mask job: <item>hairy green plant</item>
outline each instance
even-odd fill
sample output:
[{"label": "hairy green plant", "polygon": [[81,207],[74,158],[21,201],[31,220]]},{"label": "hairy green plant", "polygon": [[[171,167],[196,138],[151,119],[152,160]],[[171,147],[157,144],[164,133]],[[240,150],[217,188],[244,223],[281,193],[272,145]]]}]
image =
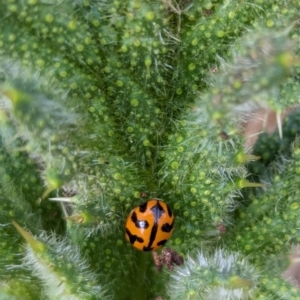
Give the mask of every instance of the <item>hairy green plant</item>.
[{"label": "hairy green plant", "polygon": [[[300,299],[300,291],[281,275],[289,265],[288,254],[293,244],[300,243],[298,218],[300,204],[297,198],[299,190],[299,86],[299,1],[264,1],[144,0],[113,1],[107,0],[1,0],[0,6],[0,299],[116,299],[120,300],[163,299]],[[175,230],[166,247],[156,253],[138,251],[125,241],[125,220],[132,209],[151,198],[160,198],[169,204],[175,216]],[[243,124],[251,121],[257,110],[267,108],[275,111],[278,129],[270,135],[262,133],[253,149],[246,148]],[[281,118],[287,108],[292,112],[286,119]]]}]

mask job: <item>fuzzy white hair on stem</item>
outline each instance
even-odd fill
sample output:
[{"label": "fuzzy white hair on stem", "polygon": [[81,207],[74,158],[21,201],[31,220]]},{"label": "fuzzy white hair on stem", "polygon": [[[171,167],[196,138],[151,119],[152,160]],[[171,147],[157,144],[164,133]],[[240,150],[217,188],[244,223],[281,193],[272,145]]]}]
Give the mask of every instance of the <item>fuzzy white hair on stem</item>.
[{"label": "fuzzy white hair on stem", "polygon": [[[83,299],[89,295],[103,295],[103,299],[107,299],[103,288],[97,284],[97,279],[98,275],[91,271],[88,264],[85,259],[81,254],[78,248],[68,243],[66,239],[58,239],[55,235],[49,236],[43,233],[39,238],[39,240],[43,241],[47,248],[46,253],[39,254],[32,250],[30,246],[26,246],[26,253],[24,259],[24,266],[34,271],[34,272],[44,285],[44,294],[51,299],[72,300],[78,300]],[[62,269],[59,266],[59,260],[65,264],[66,268]],[[77,283],[78,284],[70,286],[70,282],[74,283],[74,278]],[[68,281],[68,276],[72,277],[72,280]]]},{"label": "fuzzy white hair on stem", "polygon": [[207,254],[200,250],[195,257],[188,256],[184,265],[177,268],[171,276],[171,280],[168,291],[172,299],[184,299],[189,300],[193,299],[218,300],[236,300],[249,299],[253,294],[258,276],[253,267],[248,263],[246,259],[242,258],[239,253],[228,253],[222,249],[218,249],[212,254]]}]

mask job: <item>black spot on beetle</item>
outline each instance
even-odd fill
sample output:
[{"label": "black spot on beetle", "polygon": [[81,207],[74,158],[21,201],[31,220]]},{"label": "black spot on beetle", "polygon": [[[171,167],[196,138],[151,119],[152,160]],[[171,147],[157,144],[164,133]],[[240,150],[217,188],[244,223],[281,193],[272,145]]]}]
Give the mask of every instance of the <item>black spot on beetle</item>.
[{"label": "black spot on beetle", "polygon": [[143,229],[147,229],[149,227],[149,223],[145,220],[139,220],[135,222],[135,226],[138,228]]},{"label": "black spot on beetle", "polygon": [[161,230],[164,232],[171,232],[173,228],[174,222],[171,224],[167,223],[163,224]]},{"label": "black spot on beetle", "polygon": [[138,219],[137,218],[137,216],[136,212],[133,212],[131,216],[131,220],[134,224]]},{"label": "black spot on beetle", "polygon": [[137,216],[135,211],[134,211],[131,216],[131,220],[134,224],[137,220]]},{"label": "black spot on beetle", "polygon": [[142,204],[139,206],[139,210],[142,214],[143,213],[146,211],[148,204],[148,202],[146,202]]},{"label": "black spot on beetle", "polygon": [[167,205],[166,204],[167,208],[169,217],[172,217],[173,215],[173,214],[169,206]]}]

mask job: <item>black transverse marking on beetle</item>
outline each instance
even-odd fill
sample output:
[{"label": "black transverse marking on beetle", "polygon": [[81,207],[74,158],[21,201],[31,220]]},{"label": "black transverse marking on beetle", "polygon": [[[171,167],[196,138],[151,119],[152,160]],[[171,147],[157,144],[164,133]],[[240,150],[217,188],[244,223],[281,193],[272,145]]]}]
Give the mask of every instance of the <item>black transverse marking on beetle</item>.
[{"label": "black transverse marking on beetle", "polygon": [[134,226],[140,229],[147,229],[149,226],[149,224],[147,220],[138,220],[136,212],[133,212],[131,217],[131,221],[136,225]]},{"label": "black transverse marking on beetle", "polygon": [[157,243],[157,246],[162,246],[168,241],[165,239],[160,241]]},{"label": "black transverse marking on beetle", "polygon": [[128,236],[129,240],[131,244],[134,244],[135,242],[142,243],[144,242],[143,238],[139,237],[139,236],[131,234],[131,233],[127,227],[126,229],[126,233]]}]

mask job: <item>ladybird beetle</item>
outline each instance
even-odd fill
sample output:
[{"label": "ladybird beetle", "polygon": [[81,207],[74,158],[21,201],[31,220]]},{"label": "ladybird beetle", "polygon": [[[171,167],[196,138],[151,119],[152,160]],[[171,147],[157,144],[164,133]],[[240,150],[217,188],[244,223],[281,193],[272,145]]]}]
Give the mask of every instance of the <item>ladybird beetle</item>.
[{"label": "ladybird beetle", "polygon": [[130,213],[126,221],[126,240],[128,241],[136,248],[143,251],[150,251],[158,249],[164,245],[171,236],[173,231],[174,221],[174,216],[169,206],[164,202],[160,200],[156,199],[150,199],[150,200],[134,208]]}]

